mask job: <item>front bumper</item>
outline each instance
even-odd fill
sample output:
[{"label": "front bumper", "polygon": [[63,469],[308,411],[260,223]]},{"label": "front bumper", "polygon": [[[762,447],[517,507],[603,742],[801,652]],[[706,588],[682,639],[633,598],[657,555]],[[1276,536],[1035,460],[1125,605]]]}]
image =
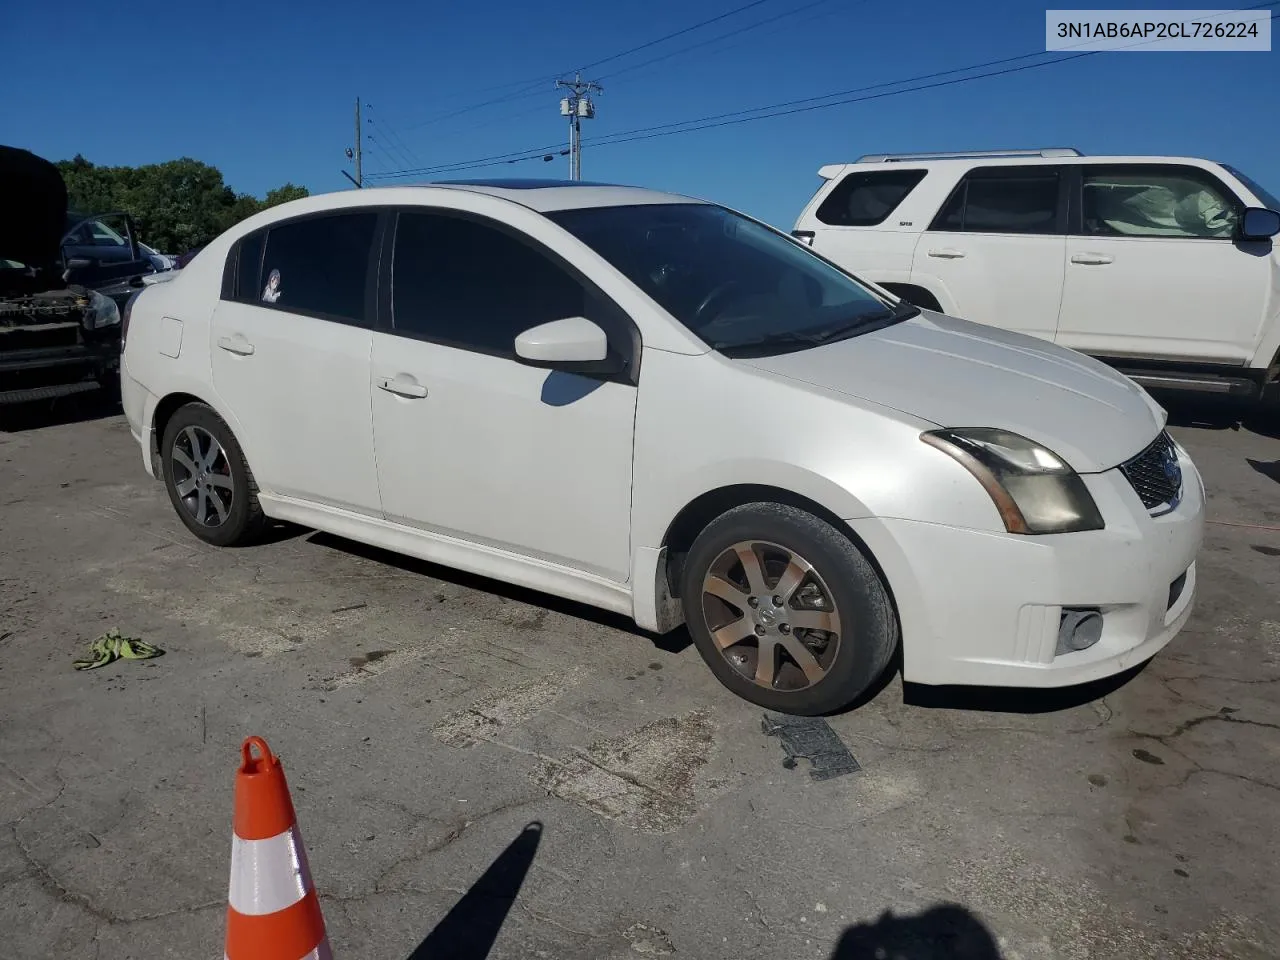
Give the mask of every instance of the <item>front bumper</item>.
[{"label": "front bumper", "polygon": [[119,365],[119,335],[115,340],[91,341],[63,347],[0,352],[0,405],[51,399],[92,390],[113,379]]},{"label": "front bumper", "polygon": [[[1020,536],[902,520],[867,519],[847,521],[881,564],[897,604],[903,637],[904,679],[918,683],[1050,687],[1084,683],[1121,672],[1152,657],[1180,631],[1191,614],[1196,586],[1195,558],[1203,538],[1204,487],[1193,462],[1180,451],[1184,479],[1183,498],[1174,511],[1152,518],[1119,470],[1083,477],[1107,524],[1105,530],[1049,536]],[[1097,609],[1104,619],[1100,640],[1085,650],[1056,653],[1062,608]]]}]

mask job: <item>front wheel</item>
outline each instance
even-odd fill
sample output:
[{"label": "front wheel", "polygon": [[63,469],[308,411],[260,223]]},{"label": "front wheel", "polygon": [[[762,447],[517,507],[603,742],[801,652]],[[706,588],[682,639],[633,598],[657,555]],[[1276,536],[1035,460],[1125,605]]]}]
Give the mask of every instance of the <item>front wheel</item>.
[{"label": "front wheel", "polygon": [[703,659],[724,686],[750,702],[787,714],[818,715],[846,707],[869,689],[886,669],[898,642],[897,622],[886,590],[876,570],[853,542],[830,524],[802,510],[781,504],[757,503],[737,507],[714,520],[699,536],[686,557],[681,592],[688,629]]}]

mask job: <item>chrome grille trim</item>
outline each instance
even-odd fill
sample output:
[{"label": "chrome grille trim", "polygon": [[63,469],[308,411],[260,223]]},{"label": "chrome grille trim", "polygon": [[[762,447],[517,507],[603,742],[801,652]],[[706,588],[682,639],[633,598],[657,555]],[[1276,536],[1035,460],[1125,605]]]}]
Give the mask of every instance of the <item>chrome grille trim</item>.
[{"label": "chrome grille trim", "polygon": [[1183,479],[1178,459],[1177,447],[1167,431],[1162,431],[1150,445],[1134,457],[1120,465],[1119,469],[1126,478],[1151,516],[1159,516],[1170,512],[1178,506],[1183,492]]}]

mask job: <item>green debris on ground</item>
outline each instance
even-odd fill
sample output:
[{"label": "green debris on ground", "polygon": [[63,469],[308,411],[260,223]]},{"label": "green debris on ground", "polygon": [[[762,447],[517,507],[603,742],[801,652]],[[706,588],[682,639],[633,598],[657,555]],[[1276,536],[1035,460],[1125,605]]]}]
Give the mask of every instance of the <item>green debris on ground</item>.
[{"label": "green debris on ground", "polygon": [[124,636],[117,627],[102,635],[90,644],[89,657],[75,660],[74,665],[75,670],[93,669],[104,666],[120,658],[137,660],[154,658],[163,655],[163,650],[138,638]]}]

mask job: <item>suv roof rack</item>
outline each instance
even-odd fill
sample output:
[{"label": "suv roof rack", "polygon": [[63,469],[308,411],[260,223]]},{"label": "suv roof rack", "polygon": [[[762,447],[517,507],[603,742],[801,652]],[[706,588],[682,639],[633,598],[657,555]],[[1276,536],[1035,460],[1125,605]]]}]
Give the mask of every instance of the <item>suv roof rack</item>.
[{"label": "suv roof rack", "polygon": [[858,159],[857,163],[877,163],[910,161],[932,159],[955,159],[1005,157],[1042,157],[1049,158],[1082,156],[1081,152],[1072,147],[1057,147],[1051,148],[958,152],[943,152],[900,154],[875,154],[865,155]]}]

